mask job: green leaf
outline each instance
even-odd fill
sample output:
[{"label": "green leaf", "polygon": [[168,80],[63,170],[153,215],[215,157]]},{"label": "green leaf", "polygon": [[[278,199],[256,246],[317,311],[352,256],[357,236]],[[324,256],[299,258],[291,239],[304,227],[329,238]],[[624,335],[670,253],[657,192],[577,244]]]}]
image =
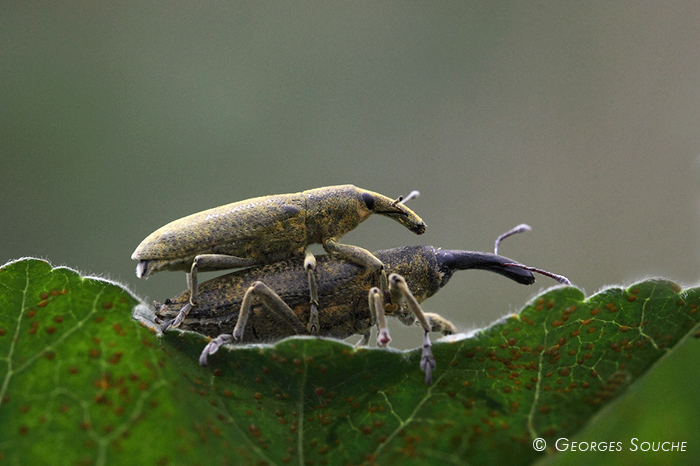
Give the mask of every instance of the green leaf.
[{"label": "green leaf", "polygon": [[53,268],[43,260],[27,259],[6,264],[0,272],[0,464],[335,464],[424,464],[428,461],[452,464],[529,464],[543,455],[532,448],[533,438],[570,437],[695,329],[699,319],[700,289],[681,290],[674,283],[652,279],[624,289],[610,288],[587,299],[574,287],[559,287],[534,298],[518,315],[510,316],[466,339],[435,343],[433,349],[437,363],[433,385],[427,387],[419,367],[420,350],[357,349],[338,341],[296,337],[273,344],[226,348],[210,357],[210,367],[199,367],[197,360],[206,340],[196,333],[175,331],[158,338],[150,326],[131,319],[132,309],[141,303],[124,288],[99,278],[85,278],[68,268]]}]

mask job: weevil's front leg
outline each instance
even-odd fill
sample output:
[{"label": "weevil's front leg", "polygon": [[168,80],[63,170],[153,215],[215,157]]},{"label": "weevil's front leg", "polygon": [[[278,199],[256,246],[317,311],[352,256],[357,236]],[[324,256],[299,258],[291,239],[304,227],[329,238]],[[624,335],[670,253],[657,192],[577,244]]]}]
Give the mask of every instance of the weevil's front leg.
[{"label": "weevil's front leg", "polygon": [[169,327],[177,328],[189,313],[193,306],[197,306],[198,290],[197,272],[199,268],[204,271],[223,270],[251,266],[256,264],[255,259],[217,254],[206,254],[196,256],[193,261],[190,272],[187,275],[187,284],[190,295],[189,301],[179,312],[175,319],[165,322],[160,331],[165,332]]},{"label": "weevil's front leg", "polygon": [[432,353],[429,333],[432,329],[431,324],[415,298],[408,287],[403,277],[394,273],[389,276],[389,292],[394,303],[398,304],[404,301],[407,303],[409,308],[414,314],[424,330],[424,338],[420,366],[426,375],[426,384],[432,384],[432,370],[436,367],[436,363]]},{"label": "weevil's front leg", "polygon": [[383,263],[375,256],[366,249],[356,246],[341,244],[337,242],[335,238],[331,238],[326,240],[323,244],[324,249],[329,253],[338,255],[360,266],[366,267],[375,273],[380,272],[380,289],[384,295],[388,289],[388,280],[386,271]]},{"label": "weevil's front leg", "polygon": [[378,329],[377,342],[377,346],[384,347],[390,343],[391,339],[388,331],[385,312],[383,304],[382,294],[377,287],[373,287],[369,292],[369,306],[372,317],[377,320],[376,321]]},{"label": "weevil's front leg", "polygon": [[318,299],[317,284],[315,276],[316,260],[313,254],[307,249],[305,252],[304,269],[306,270],[308,278],[310,293],[310,313],[309,322],[307,328],[309,334],[314,335],[318,333],[319,329],[319,320],[317,307],[318,305]]},{"label": "weevil's front leg", "polygon": [[253,297],[259,297],[267,309],[283,319],[294,329],[296,334],[302,334],[306,333],[306,329],[302,323],[292,310],[275,292],[262,282],[256,281],[247,289],[242,301],[237,322],[232,334],[224,334],[220,335],[208,343],[202,352],[199,361],[201,365],[206,365],[208,355],[214,354],[224,344],[234,341],[238,341],[242,339],[249,316]]}]

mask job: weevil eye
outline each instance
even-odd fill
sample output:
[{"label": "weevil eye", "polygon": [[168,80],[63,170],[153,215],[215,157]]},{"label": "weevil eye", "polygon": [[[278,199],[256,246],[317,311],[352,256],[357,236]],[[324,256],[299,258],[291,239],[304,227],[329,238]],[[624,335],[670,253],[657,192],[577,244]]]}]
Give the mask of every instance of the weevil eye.
[{"label": "weevil eye", "polygon": [[361,194],[362,198],[362,199],[370,211],[374,210],[375,205],[375,201],[372,195],[366,192],[365,192]]}]

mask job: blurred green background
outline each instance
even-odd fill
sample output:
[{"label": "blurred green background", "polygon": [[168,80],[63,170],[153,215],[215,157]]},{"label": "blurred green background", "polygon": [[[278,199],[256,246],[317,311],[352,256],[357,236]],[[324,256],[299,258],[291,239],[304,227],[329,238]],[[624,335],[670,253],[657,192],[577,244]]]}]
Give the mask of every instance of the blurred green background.
[{"label": "blurred green background", "polygon": [[[629,284],[644,276],[662,275],[689,286],[699,279],[700,23],[700,4],[693,1],[639,2],[472,2],[322,1],[294,2],[72,1],[52,2],[3,0],[0,4],[0,239],[0,261],[31,255],[124,282],[142,297],[161,300],[185,289],[184,274],[161,273],[146,281],[136,280],[130,254],[146,235],[171,220],[210,207],[259,195],[290,192],[348,182],[393,197],[418,189],[423,194],[410,205],[429,225],[422,238],[383,218],[372,218],[343,240],[373,250],[409,244],[490,251],[496,235],[521,222],[530,223],[534,231],[507,240],[500,252],[527,264],[564,274],[589,294],[608,284]],[[595,441],[663,440],[688,442],[689,453],[637,454],[623,460],[643,464],[693,464],[700,450],[698,341],[692,340],[598,419],[578,440]],[[535,287],[523,287],[491,274],[464,271],[424,307],[442,313],[464,329],[481,326],[521,307],[531,295],[555,282],[541,277]],[[553,464],[620,463],[622,454],[568,453],[553,457]],[[407,348],[420,345],[420,335],[392,325],[395,346]]]}]

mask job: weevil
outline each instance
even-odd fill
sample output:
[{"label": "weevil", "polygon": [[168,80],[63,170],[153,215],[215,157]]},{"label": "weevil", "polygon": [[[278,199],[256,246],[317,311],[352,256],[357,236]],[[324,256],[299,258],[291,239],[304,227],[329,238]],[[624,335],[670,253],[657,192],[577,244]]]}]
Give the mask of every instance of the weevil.
[{"label": "weevil", "polygon": [[400,198],[393,200],[380,194],[350,185],[340,185],[314,189],[296,193],[257,197],[199,212],[174,221],[160,228],[144,239],[131,256],[138,264],[135,272],[139,278],[146,278],[156,272],[166,270],[187,272],[189,298],[177,315],[163,325],[163,332],[170,326],[177,327],[198,301],[197,272],[231,269],[271,263],[303,255],[311,313],[308,317],[307,329],[311,335],[318,333],[318,295],[315,275],[316,259],[306,247],[312,244],[321,244],[327,253],[337,255],[380,275],[380,287],[386,291],[387,276],[381,261],[367,250],[360,247],[338,243],[339,238],[355,228],[374,213],[391,218],[418,235],[424,233],[426,226],[422,219],[403,204],[419,194],[414,190],[406,199]]},{"label": "weevil", "polygon": [[[319,307],[319,329],[317,335],[343,339],[355,334],[363,335],[360,344],[369,343],[371,327],[378,324],[378,346],[384,346],[390,342],[383,315],[397,318],[406,325],[420,324],[424,329],[423,352],[420,366],[426,372],[426,383],[431,383],[431,371],[436,366],[430,349],[429,330],[448,335],[456,332],[455,326],[440,315],[421,311],[420,304],[445,286],[456,270],[481,269],[497,273],[522,284],[534,284],[533,270],[565,284],[570,283],[565,277],[521,264],[505,257],[490,253],[458,250],[444,250],[430,246],[409,246],[374,252],[389,273],[389,289],[393,303],[385,305],[382,293],[374,286],[377,273],[330,254],[317,257]],[[182,327],[214,338],[202,352],[199,363],[206,364],[208,356],[215,353],[221,345],[231,342],[261,342],[278,340],[288,336],[309,334],[305,325],[311,312],[305,286],[305,272],[303,262],[297,258],[242,270],[215,278],[200,285],[200,304],[182,321]],[[189,290],[156,306],[156,319],[170,319],[178,313],[181,306],[189,301]]]}]

